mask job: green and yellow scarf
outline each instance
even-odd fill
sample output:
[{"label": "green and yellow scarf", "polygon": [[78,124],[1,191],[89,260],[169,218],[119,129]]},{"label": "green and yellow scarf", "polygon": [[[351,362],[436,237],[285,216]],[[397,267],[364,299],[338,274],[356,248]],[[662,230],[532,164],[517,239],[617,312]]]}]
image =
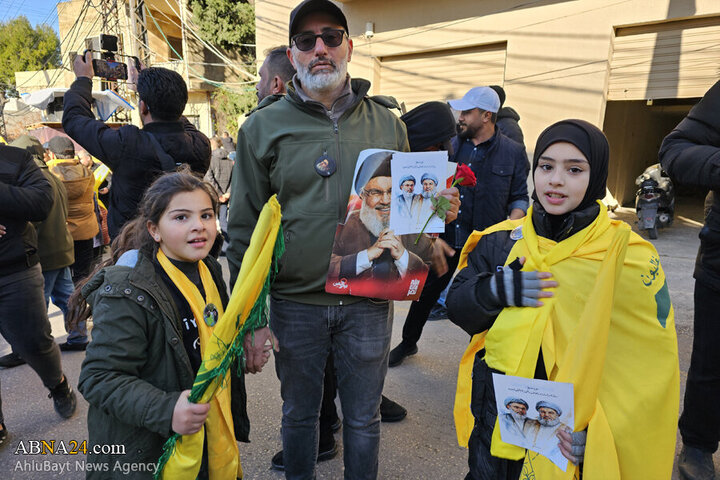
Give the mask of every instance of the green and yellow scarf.
[{"label": "green and yellow scarf", "polygon": [[[163,456],[159,459],[155,477],[170,480],[195,479],[201,467],[205,429],[208,440],[209,479],[216,480],[243,478],[234,432],[230,404],[230,383],[229,370],[232,362],[243,358],[243,339],[245,334],[267,323],[267,297],[274,274],[277,270],[277,260],[284,251],[281,231],[281,209],[274,195],[263,208],[252,236],[227,307],[223,313],[219,294],[210,274],[203,262],[199,262],[201,280],[206,293],[205,300],[191,281],[168,261],[160,249],[158,253],[158,260],[190,305],[198,325],[203,360],[196,377],[189,398],[192,403],[211,403],[211,409],[203,429],[192,435],[174,435],[165,443]],[[203,317],[205,306],[212,302],[217,308],[219,321],[213,326],[207,325]]]},{"label": "green and yellow scarf", "polygon": [[[489,330],[474,336],[460,363],[455,409],[456,428],[460,445],[465,447],[474,423],[470,409],[472,364],[477,352],[485,347],[488,366],[514,376],[532,378],[541,347],[548,380],[573,383],[575,395],[575,431],[588,430],[582,477],[587,480],[611,480],[625,478],[671,478],[679,397],[679,372],[674,318],[664,274],[655,248],[632,232],[625,222],[610,220],[601,205],[601,212],[591,225],[559,243],[536,235],[532,222],[532,209],[523,220],[504,222],[472,235],[463,249],[459,269],[467,267],[467,257],[483,235],[520,226],[523,238],[516,242],[507,259],[507,264],[518,257],[527,257],[523,270],[550,271],[559,284],[554,297],[545,300],[541,308],[509,307],[504,309]],[[579,479],[579,471],[571,465],[563,472],[543,456],[502,442],[496,422],[490,453],[497,457],[524,461],[522,479]]]}]

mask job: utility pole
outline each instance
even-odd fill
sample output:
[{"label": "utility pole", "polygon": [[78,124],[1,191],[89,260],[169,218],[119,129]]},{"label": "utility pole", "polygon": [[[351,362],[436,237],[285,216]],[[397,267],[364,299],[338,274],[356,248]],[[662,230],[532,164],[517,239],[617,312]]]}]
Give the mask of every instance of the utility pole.
[{"label": "utility pole", "polygon": [[150,52],[147,47],[148,43],[148,32],[145,20],[144,7],[145,9],[145,0],[129,0],[129,10],[131,27],[135,48],[132,49],[134,54],[145,66],[149,66],[150,62]]},{"label": "utility pole", "polygon": [[182,44],[182,54],[184,63],[185,77],[186,83],[190,89],[189,67],[188,62],[188,57],[189,53],[188,50],[186,34],[185,29],[185,21],[186,9],[184,3],[178,0],[178,4],[180,15],[181,36]]}]

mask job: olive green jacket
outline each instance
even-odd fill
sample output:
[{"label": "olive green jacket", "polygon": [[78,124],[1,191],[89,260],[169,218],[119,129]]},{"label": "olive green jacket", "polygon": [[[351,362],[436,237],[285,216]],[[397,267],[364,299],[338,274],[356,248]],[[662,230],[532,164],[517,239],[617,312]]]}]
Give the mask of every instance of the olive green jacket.
[{"label": "olive green jacket", "polygon": [[[115,462],[143,464],[156,463],[162,452],[162,445],[170,437],[173,411],[181,391],[192,388],[195,376],[183,344],[180,315],[162,278],[156,274],[151,257],[146,253],[133,250],[122,256],[117,265],[100,270],[82,289],[92,308],[93,318],[92,340],[87,349],[79,380],[78,389],[89,403],[88,418],[88,461],[98,472],[87,474],[87,478],[127,478],[150,479],[152,472],[137,472],[124,476],[122,470],[114,470]],[[233,368],[232,387],[232,409],[237,441],[248,441],[249,425],[247,417],[244,377]],[[215,280],[224,305],[228,299],[219,264],[209,256],[205,261]],[[125,454],[96,454],[90,451],[91,445],[121,445]]]},{"label": "olive green jacket", "polygon": [[[227,253],[230,266],[232,284],[239,269],[261,209],[271,195],[277,194],[282,210],[282,223],[286,250],[280,261],[280,270],[272,288],[273,296],[302,303],[323,305],[358,302],[359,298],[325,293],[324,289],[337,225],[345,219],[358,154],[365,149],[376,148],[400,151],[409,151],[405,125],[388,109],[397,107],[395,100],[389,97],[368,97],[369,81],[353,78],[350,84],[356,99],[335,124],[317,102],[304,102],[289,83],[288,94],[255,111],[245,122],[238,133],[237,154],[232,180],[228,227],[230,246]],[[320,176],[313,166],[323,154],[335,160],[337,171],[328,177]]]}]

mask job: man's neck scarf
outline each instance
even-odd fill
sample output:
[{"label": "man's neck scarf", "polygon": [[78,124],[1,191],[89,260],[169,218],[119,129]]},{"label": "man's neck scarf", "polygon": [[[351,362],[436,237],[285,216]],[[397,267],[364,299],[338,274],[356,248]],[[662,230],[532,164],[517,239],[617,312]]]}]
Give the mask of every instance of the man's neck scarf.
[{"label": "man's neck scarf", "polygon": [[[574,384],[575,431],[588,430],[583,472],[584,480],[618,480],[622,478],[669,478],[672,468],[679,395],[679,375],[674,318],[664,274],[654,247],[632,232],[624,222],[610,220],[603,209],[588,227],[558,243],[539,236],[532,225],[532,208],[525,219],[498,224],[482,232],[474,232],[463,249],[459,270],[467,265],[467,257],[484,234],[521,228],[522,238],[515,243],[505,263],[526,256],[525,271],[550,271],[559,284],[554,297],[545,299],[542,308],[506,307],[489,330],[474,336],[461,361],[455,407],[455,417],[459,443],[464,447],[474,424],[470,410],[472,366],[476,353],[485,348],[487,365],[510,375],[533,378],[541,348],[545,368],[549,380]],[[502,442],[496,422],[491,451],[494,457],[525,460],[521,478],[566,479],[579,478],[579,471],[571,464],[564,473],[542,455]]]},{"label": "man's neck scarf", "polygon": [[[223,387],[210,399],[210,410],[204,426],[195,434],[182,436],[182,441],[177,442],[175,449],[177,461],[174,465],[183,476],[179,476],[166,467],[163,473],[163,478],[196,478],[201,466],[204,440],[207,434],[208,467],[210,479],[227,479],[242,478],[242,469],[239,458],[239,452],[234,433],[231,405],[230,373],[228,371],[223,382]],[[157,253],[158,262],[188,303],[192,311],[198,328],[201,352],[204,356],[213,337],[213,332],[217,319],[223,316],[223,305],[216,285],[208,268],[202,261],[198,262],[200,277],[206,297],[204,298],[198,289],[166,256],[160,247]]]}]

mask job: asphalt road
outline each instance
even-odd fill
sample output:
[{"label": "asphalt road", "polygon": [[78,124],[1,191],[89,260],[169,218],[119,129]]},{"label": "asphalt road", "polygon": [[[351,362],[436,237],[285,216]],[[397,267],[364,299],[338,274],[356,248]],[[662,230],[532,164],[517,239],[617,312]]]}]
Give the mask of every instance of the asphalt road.
[{"label": "asphalt road", "polygon": [[[404,421],[394,424],[383,424],[380,454],[380,479],[462,479],[466,473],[467,451],[457,445],[452,418],[452,410],[457,366],[468,340],[466,334],[446,320],[428,322],[419,345],[419,353],[388,372],[384,394],[408,408],[409,414]],[[80,395],[77,414],[69,420],[62,420],[56,414],[38,377],[27,365],[0,370],[4,414],[11,437],[0,450],[0,479],[83,479],[84,455],[54,455],[22,454],[22,449],[29,449],[31,441],[81,442],[87,439],[86,422],[87,404]],[[675,313],[680,352],[681,388],[683,392],[692,344],[692,269],[699,242],[697,236],[702,220],[702,207],[699,200],[693,200],[690,205],[680,202],[673,227],[661,231],[655,243],[667,276]],[[272,359],[263,372],[247,378],[248,406],[252,425],[251,444],[239,444],[246,479],[282,479],[281,473],[270,470],[270,458],[280,447],[281,402]],[[67,352],[62,355],[64,369],[72,384],[76,385],[84,352]],[[336,459],[318,465],[318,479],[342,479],[342,462],[340,454]],[[398,343],[408,306],[407,302],[396,302],[392,347]],[[63,342],[65,335],[61,312],[52,305],[49,314],[57,342]],[[632,224],[635,212],[621,209],[616,215]],[[9,353],[10,347],[0,337],[0,356]],[[714,459],[720,466],[720,454]],[[340,433],[335,437],[342,443]]]}]

